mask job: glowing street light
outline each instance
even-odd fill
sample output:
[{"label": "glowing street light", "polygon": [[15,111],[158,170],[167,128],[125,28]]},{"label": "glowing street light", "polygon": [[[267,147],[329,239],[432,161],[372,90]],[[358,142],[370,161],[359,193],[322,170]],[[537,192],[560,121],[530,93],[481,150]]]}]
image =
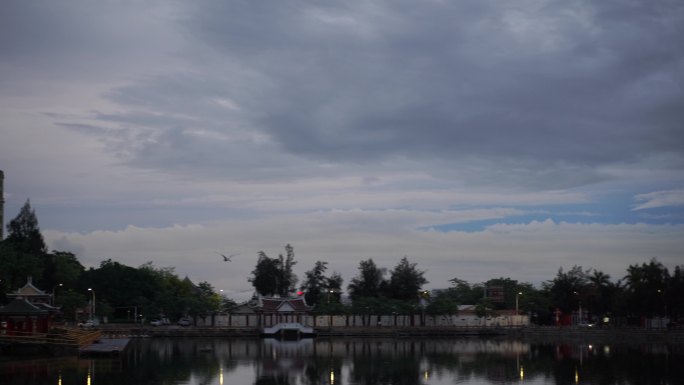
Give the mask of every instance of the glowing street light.
[{"label": "glowing street light", "polygon": [[578,296],[578,309],[579,317],[578,324],[582,324],[582,309],[581,300],[577,291],[574,291],[573,293]]},{"label": "glowing street light", "polygon": [[516,295],[516,303],[515,305],[516,315],[520,314],[519,313],[519,296],[523,294],[522,292],[518,292]]},{"label": "glowing street light", "polygon": [[62,287],[63,285],[64,284],[60,283],[56,285],[55,285],[52,290],[52,296],[51,298],[53,307],[55,304],[55,291],[57,287]]}]

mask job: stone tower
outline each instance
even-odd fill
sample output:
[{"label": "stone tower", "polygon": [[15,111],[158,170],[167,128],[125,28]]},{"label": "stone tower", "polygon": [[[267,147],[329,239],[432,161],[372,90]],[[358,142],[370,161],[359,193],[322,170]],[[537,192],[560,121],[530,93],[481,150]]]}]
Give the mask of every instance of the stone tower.
[{"label": "stone tower", "polygon": [[0,241],[4,239],[4,192],[3,188],[4,180],[4,174],[2,170],[0,170]]}]

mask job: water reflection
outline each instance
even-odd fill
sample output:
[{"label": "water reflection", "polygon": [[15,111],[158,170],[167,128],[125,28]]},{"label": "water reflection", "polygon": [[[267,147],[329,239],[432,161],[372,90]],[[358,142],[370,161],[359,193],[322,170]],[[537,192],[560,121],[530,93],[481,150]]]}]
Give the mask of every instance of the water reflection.
[{"label": "water reflection", "polygon": [[491,339],[342,339],[332,340],[319,338],[297,341],[262,340],[160,339],[134,340],[125,356],[115,359],[87,359],[67,358],[0,362],[1,384],[83,384],[87,385],[130,384],[182,384],[186,385],[233,384],[277,385],[422,384],[429,385],[452,384],[510,384],[517,383],[540,384],[679,384],[684,377],[682,345],[651,345],[566,343],[560,344],[533,344],[519,341]]}]

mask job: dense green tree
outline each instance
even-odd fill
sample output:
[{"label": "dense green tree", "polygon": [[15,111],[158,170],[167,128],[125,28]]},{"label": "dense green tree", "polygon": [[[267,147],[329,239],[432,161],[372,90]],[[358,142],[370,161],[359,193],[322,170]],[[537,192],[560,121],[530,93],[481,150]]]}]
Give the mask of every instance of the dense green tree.
[{"label": "dense green tree", "polygon": [[194,300],[190,309],[191,314],[213,313],[219,311],[221,303],[221,298],[214,290],[213,286],[207,282],[200,282],[197,286],[197,295],[193,297]]},{"label": "dense green tree", "polygon": [[520,309],[527,301],[527,297],[535,288],[529,283],[522,283],[510,278],[499,277],[501,278],[491,279],[486,282],[487,287],[493,287],[495,286],[503,288],[503,302],[491,302],[495,309],[514,309],[517,301]]},{"label": "dense green tree", "polygon": [[676,266],[666,288],[665,297],[665,311],[671,318],[676,319],[684,318],[684,266]]},{"label": "dense green tree", "polygon": [[[101,262],[99,268],[90,268],[82,274],[81,285],[80,290],[85,293],[88,288],[92,288],[95,292],[97,298],[105,299],[114,306],[140,306],[147,305],[148,301],[154,299],[158,289],[157,283],[152,275],[143,269],[137,269],[108,259]],[[132,299],[141,297],[147,299],[144,303],[132,303]]]},{"label": "dense green tree", "polygon": [[277,259],[268,257],[265,252],[261,251],[258,254],[257,264],[255,268],[252,272],[252,276],[248,280],[261,295],[271,296],[276,294],[282,297],[288,297],[296,288],[297,278],[293,271],[293,267],[296,263],[293,247],[289,244],[285,246],[286,251],[286,255],[280,254]]},{"label": "dense green tree", "polygon": [[46,254],[45,259],[47,266],[44,271],[43,280],[45,287],[55,287],[61,284],[62,287],[75,288],[81,275],[86,270],[73,253],[53,250],[51,254]]},{"label": "dense green tree", "polygon": [[450,279],[452,285],[445,294],[450,296],[456,303],[466,305],[474,305],[484,297],[484,287],[480,284],[471,285],[467,281],[457,278]]},{"label": "dense green tree", "polygon": [[565,273],[561,267],[553,280],[545,282],[543,285],[546,290],[548,290],[552,304],[565,313],[569,313],[579,308],[582,302],[586,303],[586,289],[588,280],[587,275],[587,271],[583,270],[581,266],[575,266]]},{"label": "dense green tree", "polygon": [[45,258],[46,247],[40,230],[35,212],[31,207],[28,199],[17,216],[7,224],[7,238],[0,241],[0,295],[4,296],[6,292],[21,286],[25,283],[28,276],[33,277],[36,284],[43,286],[42,277],[46,267]]},{"label": "dense green tree", "polygon": [[417,264],[409,262],[407,257],[403,257],[391,272],[390,276],[388,297],[401,300],[416,301],[418,297],[418,293],[424,284],[429,283],[424,277],[424,271],[421,271],[416,268]]},{"label": "dense green tree", "polygon": [[232,299],[226,296],[222,295],[220,299],[220,306],[219,311],[222,312],[228,312],[235,308],[235,307],[239,305]]},{"label": "dense green tree", "polygon": [[654,258],[648,263],[630,265],[627,269],[627,274],[625,278],[628,287],[629,309],[632,315],[638,315],[650,317],[665,314],[665,294],[670,276],[667,268]]},{"label": "dense green tree", "polygon": [[17,216],[8,223],[7,228],[8,234],[5,242],[11,243],[19,250],[26,253],[38,256],[46,253],[47,249],[41,232],[39,227],[37,218],[35,212],[31,207],[30,200],[27,200]]},{"label": "dense green tree", "polygon": [[44,269],[43,259],[39,256],[23,251],[14,244],[6,241],[0,243],[0,296],[6,293],[24,285],[28,276],[35,277],[41,277]]},{"label": "dense green tree", "polygon": [[433,296],[425,308],[425,313],[433,315],[445,315],[447,314],[454,315],[458,313],[458,303],[454,300],[453,296],[449,295],[448,291],[437,291]]},{"label": "dense green tree", "polygon": [[385,269],[383,268],[378,268],[372,259],[370,259],[361,261],[358,268],[359,272],[358,275],[351,280],[347,288],[352,300],[356,300],[357,298],[376,297],[380,296],[384,281]]},{"label": "dense green tree", "polygon": [[325,271],[327,270],[327,262],[321,261],[316,261],[314,267],[305,273],[305,278],[300,288],[304,293],[307,304],[312,305],[318,304],[321,299],[321,294],[327,291],[327,287],[328,279],[325,275]]},{"label": "dense green tree", "polygon": [[497,314],[492,303],[485,299],[481,299],[475,306],[475,315],[481,318],[488,317],[493,317],[497,315]]},{"label": "dense green tree", "polygon": [[333,272],[329,278],[327,279],[326,288],[328,292],[328,302],[335,303],[339,303],[341,299],[342,291],[343,279],[341,275],[337,272]]},{"label": "dense green tree", "polygon": [[588,283],[586,291],[586,307],[592,316],[601,318],[612,311],[614,303],[615,286],[611,281],[609,275],[595,269],[593,269],[588,277]]},{"label": "dense green tree", "polygon": [[56,293],[55,300],[55,304],[61,308],[62,315],[66,321],[78,321],[76,311],[85,307],[89,304],[84,293],[77,292],[72,289],[68,288]]},{"label": "dense green tree", "polygon": [[287,297],[294,291],[298,280],[293,271],[293,266],[296,264],[294,250],[290,243],[285,246],[286,254],[284,257],[281,253],[278,258],[279,276],[277,283],[277,293],[282,297]]},{"label": "dense green tree", "polygon": [[312,305],[326,305],[332,303],[339,303],[341,295],[343,279],[339,273],[334,272],[330,277],[326,276],[327,262],[321,261],[317,261],[312,269],[305,273],[305,279],[300,288],[304,293],[307,304]]},{"label": "dense green tree", "polygon": [[121,309],[128,311],[134,311],[148,319],[163,316],[175,318],[197,311],[205,309],[201,297],[201,291],[188,279],[181,280],[173,274],[173,268],[156,269],[151,263],[147,263],[138,268],[134,268],[109,259],[102,262],[99,268],[95,269],[91,268],[83,273],[79,285],[79,291],[85,293],[89,287],[95,291],[98,303],[108,303],[114,310]]},{"label": "dense green tree", "polygon": [[146,318],[169,317],[176,318],[185,315],[188,307],[185,302],[187,296],[192,296],[192,285],[188,285],[189,289],[183,295],[181,287],[185,284],[175,275],[173,267],[156,268],[151,262],[147,262],[138,268],[140,275],[154,284],[155,292],[153,301],[147,301],[144,297],[140,297],[134,302],[135,306],[142,306],[142,313]]},{"label": "dense green tree", "polygon": [[278,261],[269,257],[261,250],[258,255],[258,259],[255,268],[252,272],[252,277],[248,279],[252,284],[258,293],[264,296],[272,296],[278,293],[279,265]]}]

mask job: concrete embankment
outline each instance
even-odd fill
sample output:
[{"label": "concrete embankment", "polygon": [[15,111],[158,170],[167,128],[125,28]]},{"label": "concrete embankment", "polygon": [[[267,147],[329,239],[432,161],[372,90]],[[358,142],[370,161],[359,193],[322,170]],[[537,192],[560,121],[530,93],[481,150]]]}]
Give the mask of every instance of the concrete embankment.
[{"label": "concrete embankment", "polygon": [[381,327],[350,327],[348,328],[322,328],[316,329],[317,335],[321,336],[338,337],[451,337],[474,336],[500,336],[509,334],[510,330],[501,328],[472,328],[426,327],[405,327],[401,328]]},{"label": "concrete embankment", "polygon": [[109,338],[135,338],[158,337],[229,337],[238,338],[240,337],[255,338],[259,336],[259,330],[252,328],[210,328],[166,326],[156,327],[125,327],[110,325],[106,325],[101,328],[103,335]]},{"label": "concrete embankment", "polygon": [[[469,337],[507,337],[533,341],[584,340],[599,341],[660,342],[684,343],[684,330],[659,330],[636,328],[576,328],[566,327],[562,328],[550,327],[498,328],[422,327],[405,327],[401,328],[383,327],[342,327],[338,328],[315,328],[315,334],[321,337],[400,337],[442,337],[446,338]],[[240,338],[257,338],[260,334],[258,329],[252,328],[222,328],[218,327],[210,328],[167,326],[157,327],[119,327],[110,325],[102,327],[102,334],[109,338],[179,337]]]},{"label": "concrete embankment", "polygon": [[621,328],[597,328],[547,327],[529,327],[511,331],[510,335],[519,338],[529,341],[555,341],[572,340],[593,341],[637,343],[684,343],[684,330],[680,329],[669,330],[665,329]]},{"label": "concrete embankment", "polygon": [[[346,327],[344,328],[315,328],[315,334],[319,336],[334,337],[443,337],[474,336],[500,336],[509,334],[512,330],[501,328],[480,328],[416,327],[406,328],[378,327]],[[105,326],[101,329],[104,336],[111,338],[121,337],[128,338],[161,337],[220,337],[245,338],[259,337],[260,333],[258,329],[252,328],[222,328],[218,327],[210,328],[188,327],[152,327],[132,328],[109,326]]]}]

